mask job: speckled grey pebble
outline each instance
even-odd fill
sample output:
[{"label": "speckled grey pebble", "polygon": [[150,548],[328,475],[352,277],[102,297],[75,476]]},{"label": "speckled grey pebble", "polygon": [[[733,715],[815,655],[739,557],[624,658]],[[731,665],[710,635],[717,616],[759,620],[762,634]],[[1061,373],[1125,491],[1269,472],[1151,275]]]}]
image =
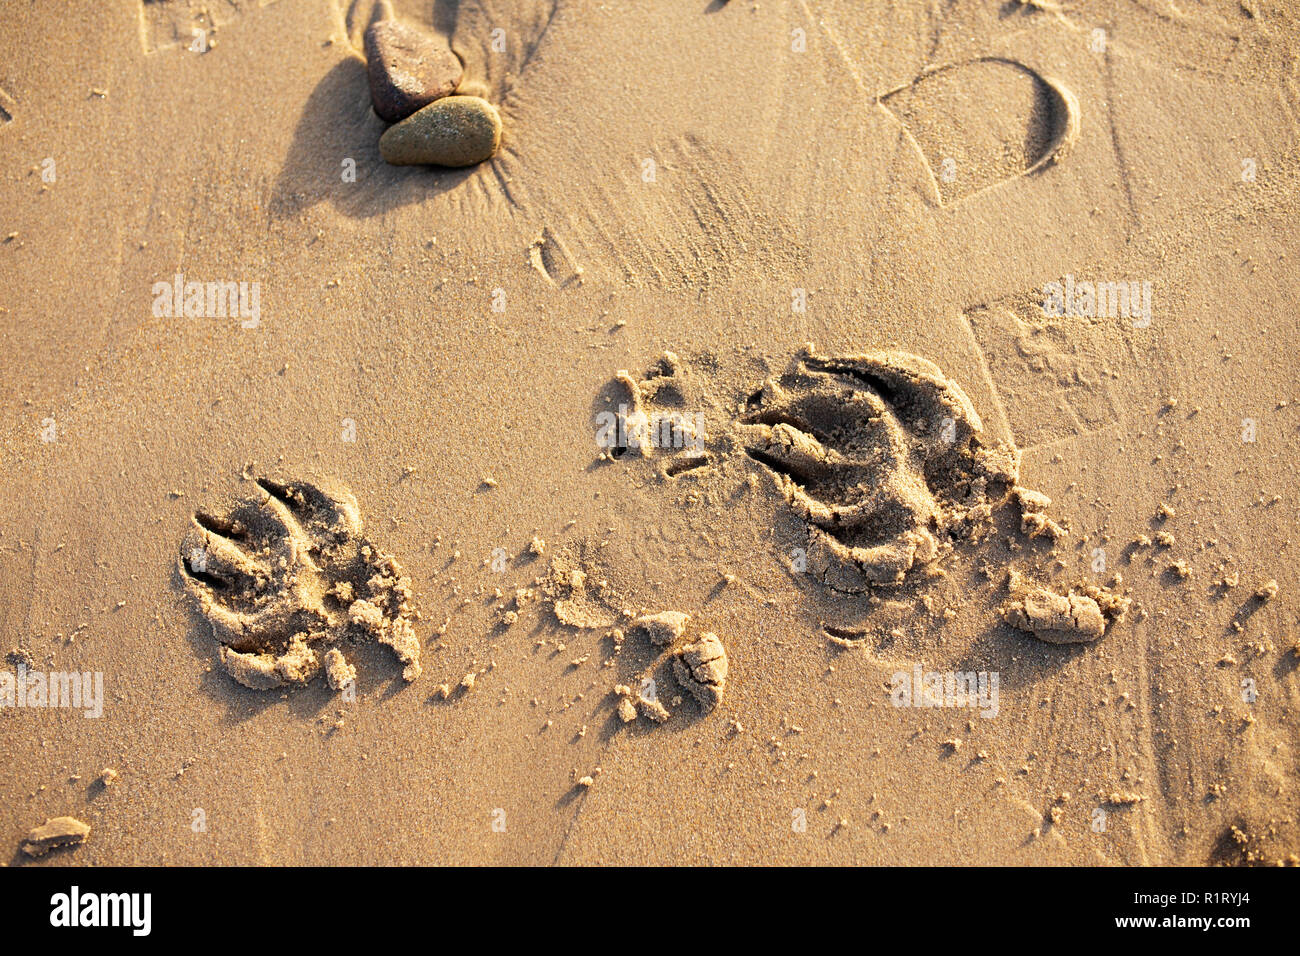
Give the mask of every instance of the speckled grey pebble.
[{"label": "speckled grey pebble", "polygon": [[408,118],[385,131],[379,141],[380,153],[387,162],[394,165],[435,165],[457,167],[473,165],[494,156],[500,142],[501,124],[498,112],[493,105],[478,97],[450,96],[429,104]]}]

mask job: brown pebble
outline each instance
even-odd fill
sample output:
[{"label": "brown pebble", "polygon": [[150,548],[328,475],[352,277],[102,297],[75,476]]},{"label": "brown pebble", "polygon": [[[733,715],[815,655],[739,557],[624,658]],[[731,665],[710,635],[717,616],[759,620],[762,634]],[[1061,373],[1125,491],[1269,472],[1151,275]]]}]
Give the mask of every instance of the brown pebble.
[{"label": "brown pebble", "polygon": [[454,92],[463,75],[463,66],[445,40],[394,18],[388,0],[383,0],[375,6],[375,14],[363,37],[371,101],[376,114],[388,122],[400,122],[423,107]]}]

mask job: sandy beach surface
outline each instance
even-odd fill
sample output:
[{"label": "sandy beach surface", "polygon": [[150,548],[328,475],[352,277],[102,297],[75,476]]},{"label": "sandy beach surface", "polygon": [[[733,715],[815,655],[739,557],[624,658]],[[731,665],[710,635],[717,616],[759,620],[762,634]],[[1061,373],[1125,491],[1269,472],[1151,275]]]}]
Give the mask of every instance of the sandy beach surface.
[{"label": "sandy beach surface", "polygon": [[[461,169],[385,163],[363,55],[369,0],[130,0],[54,6],[11,0],[0,5],[0,675],[0,855],[9,864],[1247,864],[1300,863],[1299,319],[1300,9],[1280,0],[954,1],[394,2],[402,20],[448,43],[465,68],[457,90],[494,104],[503,130],[495,157]],[[36,858],[22,849],[33,828],[66,815],[90,826],[81,843]],[[73,673],[85,694],[76,706],[53,705]]]}]

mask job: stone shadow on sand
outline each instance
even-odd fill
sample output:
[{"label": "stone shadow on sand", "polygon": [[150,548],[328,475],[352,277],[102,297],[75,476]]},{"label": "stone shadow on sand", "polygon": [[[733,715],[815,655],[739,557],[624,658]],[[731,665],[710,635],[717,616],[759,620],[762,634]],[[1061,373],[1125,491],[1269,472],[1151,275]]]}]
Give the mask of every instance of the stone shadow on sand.
[{"label": "stone shadow on sand", "polygon": [[[457,169],[418,166],[402,167],[388,165],[380,156],[377,142],[387,125],[372,111],[365,66],[359,57],[347,56],[325,75],[307,100],[296,127],[288,155],[274,186],[270,203],[271,220],[289,219],[326,200],[349,218],[365,219],[454,190],[475,173],[476,167]],[[347,181],[345,174],[354,165],[355,181]]]}]

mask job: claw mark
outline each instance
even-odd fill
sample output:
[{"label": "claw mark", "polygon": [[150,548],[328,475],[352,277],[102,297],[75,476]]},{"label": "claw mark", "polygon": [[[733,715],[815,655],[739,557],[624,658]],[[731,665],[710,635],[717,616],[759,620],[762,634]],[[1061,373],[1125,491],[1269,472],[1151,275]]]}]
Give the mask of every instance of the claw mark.
[{"label": "claw mark", "polygon": [[684,454],[669,460],[665,465],[663,470],[666,477],[673,478],[708,465],[710,460],[708,454]]},{"label": "claw mark", "polygon": [[[885,664],[889,661],[886,655],[896,642],[900,633],[899,628],[885,624],[845,626],[838,626],[821,620],[821,629],[831,646],[841,650],[853,650],[862,651],[879,663]],[[893,618],[898,616],[897,609],[891,608]]]},{"label": "claw mark", "polygon": [[1118,126],[1115,115],[1115,91],[1114,68],[1111,52],[1108,47],[1105,56],[1105,79],[1107,103],[1107,116],[1109,131],[1118,171],[1124,191],[1130,223],[1129,238],[1140,229],[1141,224],[1130,178],[1128,161],[1120,141]]}]

